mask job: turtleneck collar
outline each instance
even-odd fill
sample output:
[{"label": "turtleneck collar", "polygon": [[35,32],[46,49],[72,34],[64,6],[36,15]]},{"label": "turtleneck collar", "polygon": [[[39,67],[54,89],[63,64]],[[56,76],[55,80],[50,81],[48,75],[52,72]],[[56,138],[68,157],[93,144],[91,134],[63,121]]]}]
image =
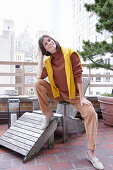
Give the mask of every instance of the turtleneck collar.
[{"label": "turtleneck collar", "polygon": [[53,52],[52,56],[54,59],[59,59],[63,54],[60,48],[59,50],[57,50],[54,54]]}]

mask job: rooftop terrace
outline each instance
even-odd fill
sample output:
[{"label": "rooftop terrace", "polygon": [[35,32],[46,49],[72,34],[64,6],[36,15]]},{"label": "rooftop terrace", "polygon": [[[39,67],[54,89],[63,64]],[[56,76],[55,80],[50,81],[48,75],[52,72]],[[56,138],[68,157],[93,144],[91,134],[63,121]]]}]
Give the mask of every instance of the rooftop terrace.
[{"label": "rooftop terrace", "polygon": [[[69,132],[69,138],[68,142],[63,144],[62,141],[62,135],[60,127],[55,131],[55,144],[53,149],[48,149],[48,144],[46,143],[34,159],[24,164],[23,162],[23,158],[21,155],[3,147],[0,148],[0,170],[58,170],[56,169],[63,170],[92,170],[94,169],[91,164],[91,163],[87,161],[85,156],[87,149],[86,135],[85,133],[79,134],[73,134]],[[113,170],[113,127],[108,126],[104,124],[103,119],[99,119],[98,133],[97,138],[97,146],[96,155],[100,158],[104,165],[105,169],[106,170]],[[2,61],[4,62],[0,62],[0,65],[4,67],[5,66],[14,66],[14,67],[19,65],[21,69],[19,70],[15,70],[14,68],[13,72],[4,72],[0,73],[0,77],[14,77],[15,79],[11,84],[9,80],[9,84],[2,82],[5,84],[0,84],[0,87],[13,87],[18,90],[20,89],[21,93],[22,96],[26,95],[26,89],[33,88],[34,84],[33,82],[30,83],[26,82],[25,84],[25,79],[27,76],[30,77],[36,77],[36,73],[35,71],[27,73],[26,74],[25,67],[25,66],[29,66],[29,65],[34,67],[37,66],[37,62],[10,62]],[[93,87],[104,88],[113,87],[113,85],[112,81],[108,83],[101,82],[97,82],[95,83],[91,81],[88,90],[90,95],[91,88]],[[21,111],[25,112],[27,108],[27,111],[33,110],[33,104],[29,103],[29,109],[28,106],[28,101],[24,103],[23,104],[21,100]],[[83,74],[83,77],[87,77],[91,78],[96,77],[103,77],[107,78],[109,76],[108,75],[96,74],[91,74],[89,69],[86,74]],[[4,116],[7,111],[7,103],[3,103],[6,99],[1,98],[1,102],[0,100],[2,110],[3,108],[5,109],[0,112],[4,112]],[[8,125],[5,123],[4,125],[0,125],[0,136],[2,136],[8,128]],[[97,101],[95,101],[93,96],[93,100],[95,107],[95,108],[99,108],[98,105]],[[109,75],[111,80],[113,77],[113,75]],[[86,67],[85,63],[82,67]],[[17,77],[18,82],[17,80],[16,82],[16,77]]]}]

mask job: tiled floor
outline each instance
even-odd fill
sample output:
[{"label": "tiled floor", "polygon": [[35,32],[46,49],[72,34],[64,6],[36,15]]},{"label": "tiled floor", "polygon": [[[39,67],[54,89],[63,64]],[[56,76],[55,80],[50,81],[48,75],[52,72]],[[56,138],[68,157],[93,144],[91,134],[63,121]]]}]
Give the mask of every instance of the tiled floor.
[{"label": "tiled floor", "polygon": [[[69,134],[69,138],[68,143],[63,144],[62,141],[61,131],[59,128],[55,133],[55,144],[54,149],[48,149],[47,146],[47,142],[44,146],[34,159],[24,164],[23,162],[23,158],[21,155],[3,147],[0,148],[0,170],[74,170],[72,169],[79,170],[93,170],[96,169],[92,167],[91,163],[86,160],[85,155],[87,150],[86,141],[86,137],[85,133],[79,134],[77,135],[73,134]],[[97,140],[97,144],[96,155],[100,158],[104,165],[105,169],[106,170],[113,170],[113,127],[108,126],[104,124],[102,119],[99,119],[99,123]],[[0,137],[7,129],[7,125],[0,125]]]}]

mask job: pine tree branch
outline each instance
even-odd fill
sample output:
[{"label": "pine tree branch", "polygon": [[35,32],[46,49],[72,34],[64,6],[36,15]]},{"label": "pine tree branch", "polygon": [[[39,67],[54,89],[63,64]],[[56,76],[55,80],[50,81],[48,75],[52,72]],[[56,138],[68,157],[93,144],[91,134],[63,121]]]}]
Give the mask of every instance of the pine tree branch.
[{"label": "pine tree branch", "polygon": [[[97,23],[96,26],[96,31],[100,33],[104,30],[105,30],[112,34],[111,35],[112,43],[109,43],[105,41],[92,43],[93,42],[87,41],[83,41],[83,51],[79,52],[85,62],[86,61],[88,60],[92,62],[92,63],[87,66],[90,68],[101,68],[108,69],[113,71],[113,66],[112,68],[110,64],[105,64],[104,62],[104,55],[107,53],[111,53],[111,57],[113,53],[113,0],[95,0],[95,3],[93,4],[85,4],[85,7],[88,12],[93,12],[97,14],[99,18]],[[96,61],[97,56],[101,56],[103,59],[97,59]]]}]

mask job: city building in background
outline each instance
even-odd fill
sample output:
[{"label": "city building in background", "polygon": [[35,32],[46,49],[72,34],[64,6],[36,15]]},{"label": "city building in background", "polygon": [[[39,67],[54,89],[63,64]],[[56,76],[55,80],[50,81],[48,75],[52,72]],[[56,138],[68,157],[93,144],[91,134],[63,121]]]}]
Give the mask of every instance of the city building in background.
[{"label": "city building in background", "polygon": [[[15,53],[16,61],[20,61],[31,62],[35,61],[35,58],[37,54],[37,47],[35,41],[36,40],[33,40],[30,36],[30,34],[28,26],[27,27],[17,38],[16,36],[15,45]],[[25,80],[25,84],[33,84],[35,80],[33,79],[35,78],[31,76],[27,76]],[[24,73],[34,73],[34,67],[32,66],[26,66],[24,71],[26,72]],[[29,88],[26,88],[25,94],[28,95],[32,95],[30,94],[35,92],[34,91],[32,87],[27,87]],[[22,77],[20,76],[16,76],[16,83],[22,83]],[[16,66],[16,72],[17,72],[21,73],[22,69],[20,66]],[[18,87],[16,88],[18,91],[20,96],[22,93],[22,87]]]},{"label": "city building in background", "polygon": [[[106,31],[103,31],[103,34],[98,33],[96,32],[96,28],[95,26],[98,20],[98,16],[95,13],[91,12],[87,12],[84,6],[85,2],[89,4],[94,2],[94,0],[72,0],[73,2],[73,16],[74,22],[73,20],[74,28],[76,28],[72,31],[74,31],[74,35],[73,39],[74,45],[77,50],[82,51],[83,40],[87,41],[89,40],[92,42],[106,40],[107,42],[111,42],[110,34]],[[108,76],[112,74],[112,71],[103,69],[91,69],[90,74],[98,74],[98,76],[97,77],[93,77],[91,78],[91,82],[94,84],[102,84],[100,83],[109,84],[113,84],[113,78],[111,78]],[[105,92],[111,93],[112,92],[112,88],[98,87],[91,87],[90,91],[90,95],[99,95],[104,93]],[[113,64],[113,57],[110,57],[110,54],[108,53],[104,56],[104,62],[106,63],[110,63],[112,66]],[[86,73],[89,71],[86,69],[85,68],[84,73]],[[104,74],[102,75],[108,75],[107,77],[103,77],[100,75]],[[98,58],[100,58],[100,56],[95,56]],[[83,60],[82,63],[84,63]],[[85,62],[88,63],[88,61]]]},{"label": "city building in background", "polygon": [[[36,35],[33,40],[30,35],[29,28],[27,25],[27,27],[17,38],[16,36],[15,45],[15,51],[16,61],[20,61],[31,62],[37,61],[38,63],[38,55],[37,57],[38,49],[38,40],[42,35],[47,34],[51,36],[53,36],[53,35],[52,31],[42,30],[37,30]],[[25,84],[31,84],[33,85],[36,80],[36,76],[26,76],[25,79]],[[25,66],[25,73],[36,73],[36,67],[34,66]],[[33,87],[28,87],[26,88],[25,89],[25,94],[31,96],[35,94],[34,89]],[[18,83],[22,82],[22,77],[20,76],[16,76],[16,84],[20,84]],[[20,66],[16,66],[16,72],[22,73],[22,68]],[[22,87],[16,87],[16,91],[17,89],[20,96],[22,93]]]},{"label": "city building in background", "polygon": [[[14,22],[15,21],[11,20],[4,19],[3,22],[2,28],[2,32],[0,36],[0,61],[14,61],[14,43],[15,39],[14,26]],[[0,84],[3,84],[8,83],[6,84],[14,83],[15,81],[15,77],[11,76],[3,76],[2,80],[1,78],[0,80]],[[3,71],[3,73],[7,72],[11,73],[9,72],[14,72],[14,66],[10,66],[8,65],[6,66],[2,65],[1,67],[0,65],[0,70],[1,74]],[[5,93],[6,88],[7,90],[14,89],[13,87],[11,88],[5,87],[1,87],[0,94]]]}]

